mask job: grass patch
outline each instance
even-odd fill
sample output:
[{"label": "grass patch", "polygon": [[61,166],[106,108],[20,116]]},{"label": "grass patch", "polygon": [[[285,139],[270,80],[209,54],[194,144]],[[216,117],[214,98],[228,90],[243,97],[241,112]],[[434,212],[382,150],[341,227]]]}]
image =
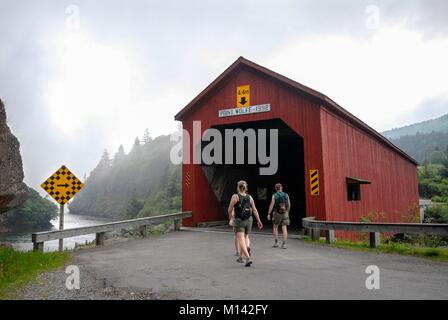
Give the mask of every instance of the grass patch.
[{"label": "grass patch", "polygon": [[66,251],[61,253],[57,252],[52,252],[46,253],[30,251],[31,252],[24,252],[16,251],[10,248],[0,247],[0,299],[4,298],[6,291],[6,289],[12,285],[22,285],[35,278],[40,272],[44,272],[61,266],[70,258],[70,253]]},{"label": "grass patch", "polygon": [[435,248],[431,247],[423,247],[402,243],[384,243],[380,244],[377,248],[370,248],[369,244],[365,242],[355,242],[344,240],[336,240],[336,242],[332,244],[327,244],[325,240],[321,238],[318,242],[314,242],[308,237],[304,239],[306,241],[339,248],[361,251],[366,251],[384,253],[391,253],[405,255],[417,256],[442,261],[448,261],[448,248],[444,247],[439,247]]}]

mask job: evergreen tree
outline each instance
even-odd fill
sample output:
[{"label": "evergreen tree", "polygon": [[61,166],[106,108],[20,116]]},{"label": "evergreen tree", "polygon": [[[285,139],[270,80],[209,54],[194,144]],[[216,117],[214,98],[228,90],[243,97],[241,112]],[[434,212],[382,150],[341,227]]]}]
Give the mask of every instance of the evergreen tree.
[{"label": "evergreen tree", "polygon": [[430,157],[430,163],[433,164],[445,164],[447,157],[443,152],[438,150],[438,148],[436,148],[432,153]]},{"label": "evergreen tree", "polygon": [[130,156],[129,161],[131,166],[134,167],[140,164],[143,159],[142,150],[142,146],[140,142],[139,137],[136,137],[132,148],[129,154]]},{"label": "evergreen tree", "polygon": [[107,149],[105,149],[102,156],[99,164],[102,168],[106,168],[110,167],[111,163],[111,161]]},{"label": "evergreen tree", "polygon": [[126,155],[125,154],[125,153],[123,145],[120,145],[120,146],[117,152],[114,157],[113,162],[113,166],[119,165],[124,159]]},{"label": "evergreen tree", "polygon": [[149,130],[146,128],[144,133],[143,136],[143,144],[146,144],[152,141],[152,139],[149,134]]},{"label": "evergreen tree", "polygon": [[134,143],[130,153],[134,153],[136,151],[140,149],[141,145],[139,137],[136,137],[134,141]]}]

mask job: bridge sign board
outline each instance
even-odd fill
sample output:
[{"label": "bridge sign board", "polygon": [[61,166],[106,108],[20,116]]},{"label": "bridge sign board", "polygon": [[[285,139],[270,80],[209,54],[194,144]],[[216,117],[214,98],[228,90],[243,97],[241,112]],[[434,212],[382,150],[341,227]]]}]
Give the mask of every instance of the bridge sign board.
[{"label": "bridge sign board", "polygon": [[270,104],[264,104],[260,105],[257,105],[245,107],[241,107],[228,109],[219,110],[218,113],[218,117],[221,118],[226,117],[243,115],[256,113],[267,112],[271,111],[271,107]]},{"label": "bridge sign board", "polygon": [[60,204],[63,205],[75,196],[85,185],[64,165],[50,176],[46,181],[41,184],[41,187],[54,199]]}]

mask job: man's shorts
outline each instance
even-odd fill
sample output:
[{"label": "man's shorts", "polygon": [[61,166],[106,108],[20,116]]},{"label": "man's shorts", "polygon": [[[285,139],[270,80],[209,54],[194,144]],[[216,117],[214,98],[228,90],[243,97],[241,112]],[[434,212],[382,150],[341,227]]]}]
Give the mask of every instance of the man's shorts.
[{"label": "man's shorts", "polygon": [[252,215],[251,217],[245,220],[243,220],[239,218],[235,218],[234,231],[236,233],[240,232],[244,232],[246,235],[250,233],[252,229],[253,220]]},{"label": "man's shorts", "polygon": [[290,224],[289,214],[290,213],[286,212],[282,214],[279,213],[274,211],[273,218],[273,222],[275,225],[279,225],[284,226],[282,225],[289,226]]}]

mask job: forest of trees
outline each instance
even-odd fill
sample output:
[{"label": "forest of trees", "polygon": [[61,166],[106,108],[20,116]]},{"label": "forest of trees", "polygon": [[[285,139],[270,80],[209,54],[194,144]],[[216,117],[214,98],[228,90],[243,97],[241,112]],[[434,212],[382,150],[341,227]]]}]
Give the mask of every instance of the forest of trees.
[{"label": "forest of trees", "polygon": [[396,129],[390,130],[382,133],[387,137],[395,144],[411,156],[421,164],[418,168],[419,188],[419,194],[421,198],[430,199],[438,204],[429,208],[425,212],[425,218],[426,222],[448,223],[448,114],[441,117]]},{"label": "forest of trees", "polygon": [[171,142],[169,136],[160,136],[154,139],[149,136],[148,130],[146,130],[141,141],[137,137],[132,148],[127,155],[122,145],[112,157],[105,150],[98,164],[89,175],[85,182],[85,187],[73,200],[69,207],[71,213],[122,219],[168,213],[180,210],[181,206],[181,168],[172,164],[169,158],[169,153],[175,142]]},{"label": "forest of trees", "polygon": [[51,220],[56,218],[58,215],[58,207],[51,201],[45,198],[42,198],[37,191],[31,188],[28,188],[27,200],[20,206],[7,212],[1,216],[2,220],[1,227],[7,231],[37,229],[41,228],[44,229],[51,227]]},{"label": "forest of trees", "polygon": [[448,132],[438,132],[434,131],[432,132],[423,134],[419,132],[415,133],[417,134],[403,136],[397,139],[393,139],[390,141],[396,145],[411,156],[420,163],[424,163],[425,161],[429,161],[429,158],[434,150],[446,150],[448,147]]},{"label": "forest of trees", "polygon": [[448,223],[448,148],[445,152],[440,150],[436,149],[431,154],[424,164],[418,168],[419,180],[419,193],[421,198],[431,199],[432,201],[437,203],[437,205],[428,208],[425,212],[425,221],[435,223]]},{"label": "forest of trees", "polygon": [[448,149],[444,152],[436,149],[430,156],[429,160],[425,161],[425,165],[419,166],[419,191],[420,197],[430,199],[436,202],[448,203]]},{"label": "forest of trees", "polygon": [[431,155],[434,150],[446,150],[448,147],[448,114],[447,114],[438,118],[386,131],[382,133],[388,139],[411,156],[421,164],[428,162]]}]

